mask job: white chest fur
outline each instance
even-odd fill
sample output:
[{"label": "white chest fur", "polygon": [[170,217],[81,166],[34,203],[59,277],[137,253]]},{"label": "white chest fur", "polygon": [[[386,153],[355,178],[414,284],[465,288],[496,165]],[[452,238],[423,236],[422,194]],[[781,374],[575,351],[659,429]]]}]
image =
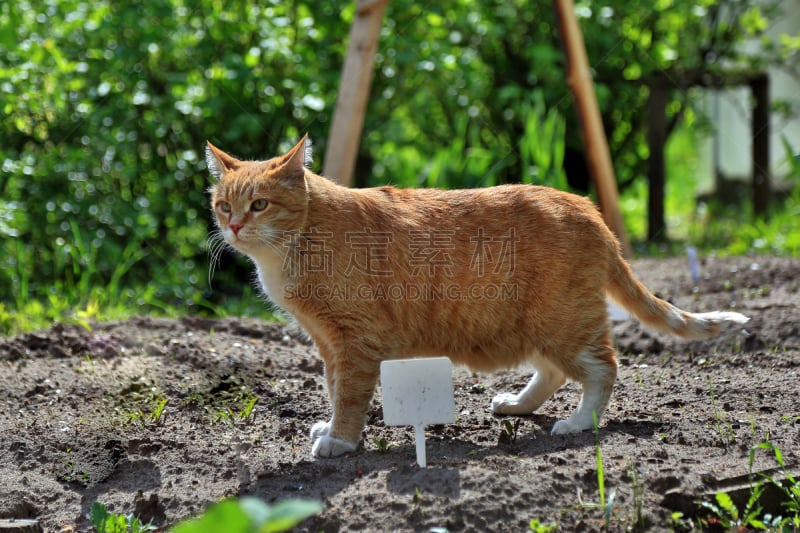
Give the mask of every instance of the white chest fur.
[{"label": "white chest fur", "polygon": [[287,279],[284,270],[284,258],[278,254],[266,252],[251,257],[257,268],[258,279],[262,289],[267,297],[275,304],[283,308],[286,308],[286,287]]}]

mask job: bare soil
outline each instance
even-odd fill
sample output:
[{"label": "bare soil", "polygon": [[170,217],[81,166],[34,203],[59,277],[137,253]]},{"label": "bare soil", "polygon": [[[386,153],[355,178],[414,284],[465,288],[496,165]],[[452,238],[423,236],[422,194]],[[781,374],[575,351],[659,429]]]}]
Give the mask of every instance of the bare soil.
[{"label": "bare soil", "polygon": [[[146,317],[85,327],[68,325],[0,340],[0,518],[37,518],[45,531],[87,531],[91,504],[99,500],[117,513],[133,513],[164,527],[201,512],[207,505],[228,496],[253,495],[269,501],[298,497],[320,499],[326,511],[298,526],[300,531],[426,531],[435,526],[454,531],[526,531],[531,519],[560,524],[562,531],[601,530],[604,511],[588,505],[599,501],[596,453],[599,437],[606,493],[614,492],[611,529],[671,530],[673,512],[696,513],[695,499],[748,480],[750,448],[766,439],[778,446],[792,469],[800,463],[800,312],[800,262],[793,259],[754,257],[704,260],[702,279],[695,285],[683,259],[634,261],[634,271],[652,290],[688,311],[736,309],[753,320],[708,342],[685,342],[646,330],[633,319],[614,326],[621,362],[619,379],[600,432],[554,437],[548,433],[555,420],[568,416],[579,400],[579,388],[569,383],[531,417],[493,417],[489,403],[496,392],[518,390],[530,377],[526,368],[480,375],[458,367],[454,375],[457,422],[428,429],[428,469],[417,467],[412,429],[383,426],[380,393],[376,396],[360,451],[340,459],[312,460],[308,432],[312,423],[330,417],[322,364],[314,347],[288,326],[249,319],[159,319]],[[775,468],[774,458],[762,451],[755,455],[754,472]]]}]

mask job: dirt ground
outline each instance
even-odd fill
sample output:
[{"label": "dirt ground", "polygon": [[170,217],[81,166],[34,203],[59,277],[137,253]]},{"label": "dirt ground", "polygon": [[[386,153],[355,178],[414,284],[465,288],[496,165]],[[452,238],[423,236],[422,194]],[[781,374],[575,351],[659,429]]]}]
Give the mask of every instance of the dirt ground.
[{"label": "dirt ground", "polygon": [[[530,377],[526,369],[479,375],[459,367],[454,374],[457,422],[428,429],[428,469],[417,467],[412,429],[384,426],[379,393],[372,409],[361,449],[347,458],[312,460],[308,431],[313,422],[329,418],[322,364],[314,347],[288,326],[247,319],[158,319],[145,317],[121,322],[95,324],[90,331],[74,324],[0,340],[0,517],[37,518],[46,531],[87,531],[90,505],[99,500],[116,512],[133,513],[162,527],[199,513],[210,503],[232,495],[254,495],[268,501],[299,497],[323,500],[326,511],[298,526],[300,531],[427,531],[435,526],[453,531],[526,531],[531,518],[560,525],[562,531],[595,530],[603,527],[603,511],[590,504],[599,502],[595,433],[551,437],[550,426],[573,411],[579,398],[577,386],[569,383],[532,416],[502,418],[490,414],[491,397],[498,392],[519,390]],[[703,260],[701,281],[694,284],[684,259],[634,261],[635,272],[654,292],[691,311],[736,309],[753,320],[708,342],[684,342],[644,329],[633,319],[614,326],[621,364],[618,382],[599,434],[606,494],[614,493],[611,529],[671,530],[675,510],[690,518],[696,511],[694,500],[715,490],[730,489],[747,479],[749,449],[766,439],[778,446],[793,469],[800,463],[800,312],[800,260],[763,257]],[[758,452],[752,470],[763,471],[777,466],[768,453]]]}]

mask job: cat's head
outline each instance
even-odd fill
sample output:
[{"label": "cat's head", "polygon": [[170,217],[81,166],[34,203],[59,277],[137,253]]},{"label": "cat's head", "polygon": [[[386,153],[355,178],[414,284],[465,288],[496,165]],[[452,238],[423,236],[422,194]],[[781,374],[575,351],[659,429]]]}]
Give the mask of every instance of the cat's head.
[{"label": "cat's head", "polygon": [[264,161],[241,161],[208,143],[206,151],[207,166],[216,181],[210,188],[211,204],[217,226],[223,239],[241,252],[252,253],[262,246],[273,244],[284,234],[301,230],[307,217],[308,207],[308,192],[305,174],[305,165],[311,161],[311,141],[305,136],[286,154]]}]

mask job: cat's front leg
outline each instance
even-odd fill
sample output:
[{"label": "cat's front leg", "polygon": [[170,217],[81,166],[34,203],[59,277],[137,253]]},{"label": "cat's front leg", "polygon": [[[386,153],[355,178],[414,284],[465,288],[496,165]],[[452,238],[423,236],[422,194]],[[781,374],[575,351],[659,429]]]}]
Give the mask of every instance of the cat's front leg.
[{"label": "cat's front leg", "polygon": [[310,437],[313,443],[317,438],[327,435],[330,433],[331,421],[319,421],[312,426],[310,433]]},{"label": "cat's front leg", "polygon": [[[332,352],[325,348],[324,345],[319,345],[320,354],[325,364],[325,375],[329,400],[333,404],[333,396],[336,385],[335,361]],[[321,437],[329,435],[332,422],[332,420],[315,422],[310,431],[310,437],[312,445]]]},{"label": "cat's front leg", "polygon": [[378,376],[377,365],[363,362],[358,368],[351,365],[340,366],[335,364],[326,365],[326,374],[333,411],[333,418],[328,422],[321,421],[313,425],[310,434],[312,442],[312,456],[322,458],[334,457],[355,451],[358,447],[365,422],[367,410],[373,395]]},{"label": "cat's front leg", "polygon": [[312,446],[312,456],[320,458],[329,458],[338,456],[355,451],[358,447],[358,442],[352,442],[340,438],[334,437],[329,434],[331,422],[319,422],[313,425],[311,432]]},{"label": "cat's front leg", "polygon": [[[330,436],[333,420],[327,421],[320,421],[314,424],[310,431],[310,439],[312,443],[312,456],[317,457],[334,457],[357,450],[357,442],[354,443]],[[336,361],[333,357],[333,353],[320,345],[320,353],[325,363],[325,375],[327,383],[328,396],[333,406],[336,388],[336,377],[338,373],[336,370]]]},{"label": "cat's front leg", "polygon": [[331,436],[330,434],[333,423],[333,419],[329,421],[321,421],[314,424],[311,429],[310,436],[312,443],[312,456],[325,458],[338,456],[355,451],[358,446],[358,442],[352,442]]}]

